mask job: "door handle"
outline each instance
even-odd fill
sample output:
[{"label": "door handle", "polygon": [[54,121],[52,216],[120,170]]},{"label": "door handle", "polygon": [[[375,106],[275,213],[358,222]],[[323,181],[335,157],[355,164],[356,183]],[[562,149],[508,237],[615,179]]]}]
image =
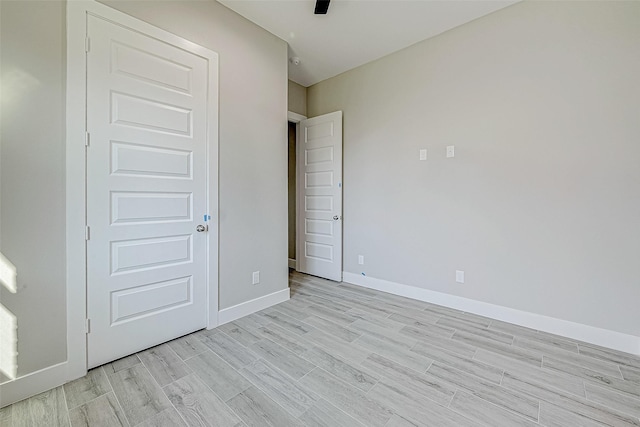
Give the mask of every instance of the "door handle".
[{"label": "door handle", "polygon": [[208,230],[208,226],[202,225],[197,225],[196,230],[198,232],[203,232]]},{"label": "door handle", "polygon": [[337,220],[336,221],[342,218],[338,215],[334,215],[333,218],[333,220]]}]

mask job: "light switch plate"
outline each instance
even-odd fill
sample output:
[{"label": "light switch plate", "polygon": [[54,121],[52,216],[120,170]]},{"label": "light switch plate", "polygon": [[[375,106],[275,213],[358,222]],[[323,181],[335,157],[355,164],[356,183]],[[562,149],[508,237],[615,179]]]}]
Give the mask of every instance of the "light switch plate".
[{"label": "light switch plate", "polygon": [[464,271],[456,270],[456,282],[459,283],[464,283]]},{"label": "light switch plate", "polygon": [[455,147],[453,146],[447,146],[446,149],[446,157],[449,158],[453,158],[455,155]]},{"label": "light switch plate", "polygon": [[252,277],[252,284],[255,285],[259,284],[260,280],[260,271],[254,271]]},{"label": "light switch plate", "polygon": [[427,150],[425,149],[420,149],[419,152],[419,158],[422,162],[423,161],[427,160]]}]

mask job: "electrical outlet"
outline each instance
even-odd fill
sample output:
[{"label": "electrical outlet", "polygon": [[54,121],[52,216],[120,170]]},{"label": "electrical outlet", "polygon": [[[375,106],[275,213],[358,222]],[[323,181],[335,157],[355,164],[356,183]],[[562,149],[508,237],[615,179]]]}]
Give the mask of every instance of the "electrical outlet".
[{"label": "electrical outlet", "polygon": [[446,157],[449,158],[453,158],[455,155],[455,147],[453,146],[447,146],[446,149]]},{"label": "electrical outlet", "polygon": [[423,161],[427,160],[427,150],[425,149],[420,149],[419,152],[419,158],[422,162]]},{"label": "electrical outlet", "polygon": [[459,283],[464,283],[464,271],[456,270],[456,282]]},{"label": "electrical outlet", "polygon": [[255,285],[259,284],[260,280],[260,271],[254,271],[252,277],[252,284]]},{"label": "electrical outlet", "polygon": [[358,255],[358,264],[360,265],[364,265],[364,256],[362,255]]}]

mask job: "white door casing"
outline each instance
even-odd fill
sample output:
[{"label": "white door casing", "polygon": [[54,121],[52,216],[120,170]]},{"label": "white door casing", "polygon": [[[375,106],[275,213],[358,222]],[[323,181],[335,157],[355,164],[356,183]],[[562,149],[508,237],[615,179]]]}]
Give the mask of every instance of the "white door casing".
[{"label": "white door casing", "polygon": [[301,121],[299,128],[297,146],[298,223],[296,256],[298,264],[298,271],[336,281],[342,281],[342,112],[339,111]]},{"label": "white door casing", "polygon": [[[208,190],[208,176],[217,175],[217,121],[211,126],[211,107],[217,108],[217,100],[211,100],[212,73],[209,67],[217,67],[217,63],[175,44],[89,14],[88,18],[87,91],[87,129],[89,136],[87,151],[87,313],[90,323],[87,346],[88,366],[93,367],[211,325],[210,309],[217,312],[217,307],[210,307],[210,292],[217,292],[217,229],[216,221],[217,191]],[[196,232],[196,225],[206,225],[210,231]],[[216,164],[211,164],[211,149],[216,151]],[[208,237],[209,232],[215,232],[215,243]],[[215,260],[210,253],[212,242],[214,246]],[[214,289],[210,288],[209,279],[216,285]],[[213,221],[205,221],[212,213]],[[208,200],[212,193],[216,200]]]}]

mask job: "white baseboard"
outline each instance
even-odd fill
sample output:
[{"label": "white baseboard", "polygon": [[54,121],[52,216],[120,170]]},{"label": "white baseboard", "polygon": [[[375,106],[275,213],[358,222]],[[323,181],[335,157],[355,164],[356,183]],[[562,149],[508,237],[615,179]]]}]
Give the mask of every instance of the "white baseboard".
[{"label": "white baseboard", "polygon": [[297,263],[295,259],[288,258],[288,267],[293,269],[296,270],[297,270]]},{"label": "white baseboard", "polygon": [[347,272],[343,272],[343,281],[364,287],[435,304],[471,313],[562,336],[633,354],[640,355],[640,337],[551,317],[501,306],[448,294],[361,275]]},{"label": "white baseboard", "polygon": [[248,315],[272,306],[288,300],[290,299],[290,290],[288,288],[248,301],[236,305],[219,311],[218,321],[220,325],[227,323]]},{"label": "white baseboard", "polygon": [[68,382],[68,368],[66,361],[29,374],[17,378],[13,380],[0,385],[0,408],[35,395],[44,391],[55,388]]}]

